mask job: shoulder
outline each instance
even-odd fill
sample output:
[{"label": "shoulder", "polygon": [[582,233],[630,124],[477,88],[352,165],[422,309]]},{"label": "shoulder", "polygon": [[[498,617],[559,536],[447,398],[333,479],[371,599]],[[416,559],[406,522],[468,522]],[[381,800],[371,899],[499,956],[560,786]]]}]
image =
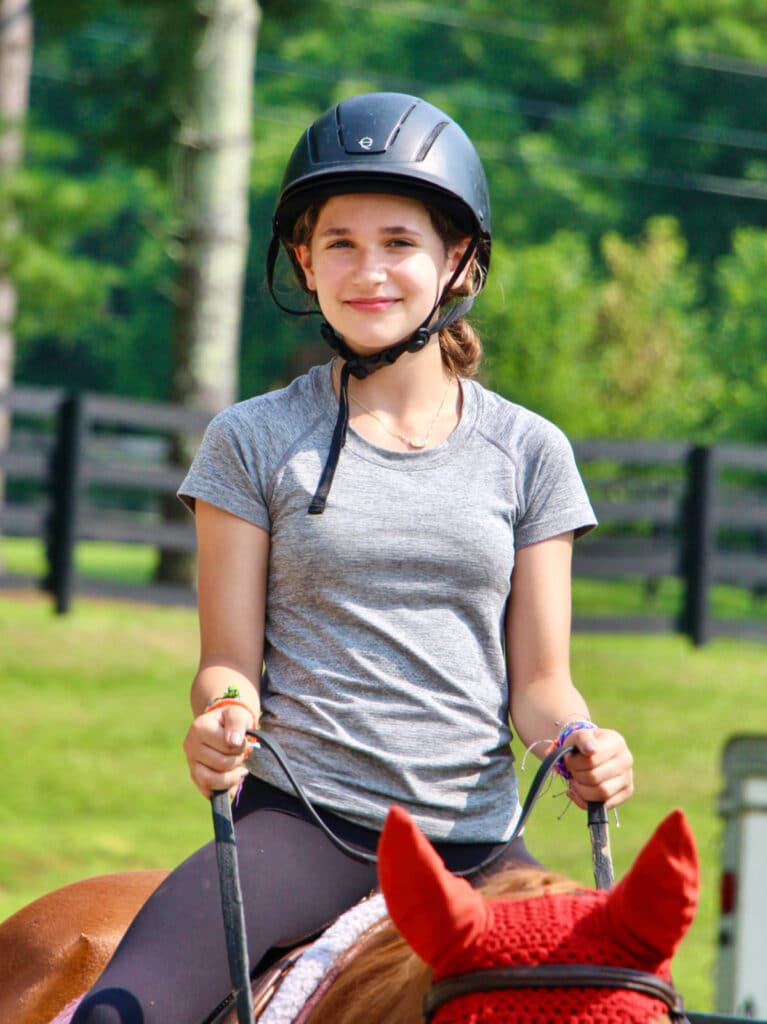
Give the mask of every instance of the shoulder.
[{"label": "shoulder", "polygon": [[512,458],[533,459],[545,454],[572,454],[571,443],[563,431],[551,421],[527,408],[510,400],[474,381],[465,381],[463,386],[470,391],[477,410],[476,419],[477,429],[485,439]]},{"label": "shoulder", "polygon": [[257,442],[260,448],[266,443],[279,449],[290,445],[295,437],[305,431],[318,416],[322,406],[323,394],[322,374],[326,367],[320,366],[297,378],[286,386],[241,401],[223,410],[212,419],[207,431],[209,443],[217,438],[226,443],[240,443],[247,446]]}]

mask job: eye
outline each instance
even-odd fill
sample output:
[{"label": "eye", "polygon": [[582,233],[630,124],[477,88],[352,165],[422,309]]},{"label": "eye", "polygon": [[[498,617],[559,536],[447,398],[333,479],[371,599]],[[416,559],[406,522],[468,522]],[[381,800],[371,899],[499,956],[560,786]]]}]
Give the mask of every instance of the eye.
[{"label": "eye", "polygon": [[400,237],[396,238],[389,239],[388,245],[395,248],[404,247],[412,247],[416,244],[411,239],[404,237]]}]

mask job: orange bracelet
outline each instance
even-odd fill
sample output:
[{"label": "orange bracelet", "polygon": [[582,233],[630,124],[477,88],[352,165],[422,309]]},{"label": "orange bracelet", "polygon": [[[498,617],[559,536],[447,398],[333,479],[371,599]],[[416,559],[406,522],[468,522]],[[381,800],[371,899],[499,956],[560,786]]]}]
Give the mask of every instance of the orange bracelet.
[{"label": "orange bracelet", "polygon": [[226,706],[239,706],[248,710],[252,718],[252,728],[256,728],[257,723],[255,714],[251,708],[241,700],[234,698],[223,696],[212,700],[206,707],[204,713],[210,712]]}]

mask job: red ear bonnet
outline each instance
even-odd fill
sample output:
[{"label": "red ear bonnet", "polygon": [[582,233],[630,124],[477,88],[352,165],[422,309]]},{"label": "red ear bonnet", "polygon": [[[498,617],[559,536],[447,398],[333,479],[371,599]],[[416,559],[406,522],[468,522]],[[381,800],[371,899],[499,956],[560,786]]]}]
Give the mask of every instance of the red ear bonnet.
[{"label": "red ear bonnet", "polygon": [[472,944],[487,930],[491,916],[489,905],[464,879],[455,877],[448,872],[439,856],[403,808],[393,806],[389,812],[378,848],[380,882],[389,913],[396,927],[418,955],[441,973],[450,973],[458,968]]},{"label": "red ear bonnet", "polygon": [[643,961],[651,965],[657,965],[671,958],[694,918],[699,896],[699,865],[695,841],[682,810],[675,810],[662,822],[639,854],[630,870],[610,893],[605,908],[609,929],[614,938]]},{"label": "red ear bonnet", "polygon": [[[545,872],[531,881],[530,871],[509,873],[509,896],[487,902],[465,880],[452,876],[404,809],[391,808],[379,845],[379,878],[389,912],[396,927],[418,955],[432,967],[435,980],[451,975],[506,966],[549,964],[582,964],[622,966],[651,972],[669,982],[669,961],[693,918],[698,899],[699,873],[695,843],[683,813],[677,810],[661,823],[624,878],[609,892],[572,888]],[[433,1024],[534,1024],[541,1020],[587,1024],[642,1024],[659,1019],[666,1008],[660,999],[626,989],[571,987],[468,993],[449,1001],[437,1011]],[[525,892],[511,892],[521,876],[524,880]]]}]

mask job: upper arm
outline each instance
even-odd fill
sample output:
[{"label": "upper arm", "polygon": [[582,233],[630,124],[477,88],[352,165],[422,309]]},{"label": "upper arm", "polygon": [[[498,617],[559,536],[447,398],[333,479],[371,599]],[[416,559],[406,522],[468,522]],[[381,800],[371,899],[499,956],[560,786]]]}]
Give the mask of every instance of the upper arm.
[{"label": "upper arm", "polygon": [[513,706],[515,690],[518,696],[526,685],[545,679],[570,679],[571,575],[573,533],[569,532],[517,550],[506,620],[506,641],[507,663]]},{"label": "upper arm", "polygon": [[263,657],[265,616],[270,537],[267,531],[204,501],[197,499],[195,513],[198,547],[198,607],[200,623],[200,668],[213,664],[223,664],[239,671],[256,685],[260,678]]}]

